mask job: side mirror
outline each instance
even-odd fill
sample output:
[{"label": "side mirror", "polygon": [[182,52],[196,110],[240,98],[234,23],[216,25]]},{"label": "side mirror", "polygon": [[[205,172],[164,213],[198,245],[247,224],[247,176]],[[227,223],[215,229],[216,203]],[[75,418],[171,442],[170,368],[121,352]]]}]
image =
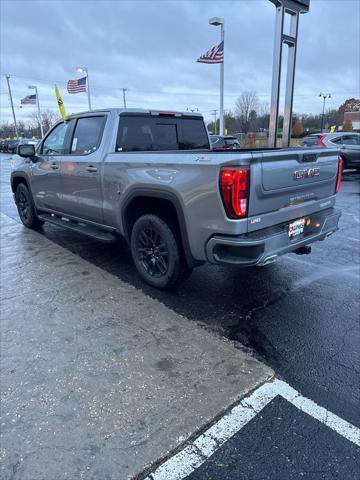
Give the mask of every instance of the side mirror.
[{"label": "side mirror", "polygon": [[32,144],[21,144],[23,145],[19,145],[17,149],[17,154],[22,157],[26,158],[35,156],[35,146]]}]

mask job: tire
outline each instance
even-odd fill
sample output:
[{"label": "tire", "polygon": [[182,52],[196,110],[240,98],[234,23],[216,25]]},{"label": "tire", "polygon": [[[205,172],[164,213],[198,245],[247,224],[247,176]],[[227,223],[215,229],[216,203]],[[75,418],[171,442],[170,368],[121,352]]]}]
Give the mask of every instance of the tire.
[{"label": "tire", "polygon": [[160,289],[172,289],[182,277],[183,272],[185,271],[184,264],[181,257],[181,245],[174,231],[166,222],[156,215],[151,214],[147,214],[140,217],[135,223],[132,230],[130,244],[132,257],[137,270],[144,281],[153,287]]},{"label": "tire", "polygon": [[24,183],[20,183],[16,188],[15,199],[20,219],[24,226],[28,228],[34,229],[38,229],[43,225],[44,221],[40,220],[37,215],[32,196],[28,188]]}]

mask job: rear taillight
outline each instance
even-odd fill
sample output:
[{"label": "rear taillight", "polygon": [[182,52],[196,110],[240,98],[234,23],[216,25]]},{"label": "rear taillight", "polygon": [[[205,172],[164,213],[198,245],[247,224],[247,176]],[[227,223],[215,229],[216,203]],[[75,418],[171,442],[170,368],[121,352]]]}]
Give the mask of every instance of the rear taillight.
[{"label": "rear taillight", "polygon": [[237,219],[246,217],[248,209],[249,176],[249,169],[245,167],[238,168],[234,167],[220,169],[220,190],[223,203],[227,216],[233,219]]},{"label": "rear taillight", "polygon": [[344,162],[343,158],[340,156],[339,155],[338,165],[338,169],[336,186],[335,193],[338,193],[340,189],[342,177],[342,174]]},{"label": "rear taillight", "polygon": [[325,139],[326,135],[322,135],[317,141],[315,144],[316,146],[321,147],[326,147],[326,146],[323,141]]}]

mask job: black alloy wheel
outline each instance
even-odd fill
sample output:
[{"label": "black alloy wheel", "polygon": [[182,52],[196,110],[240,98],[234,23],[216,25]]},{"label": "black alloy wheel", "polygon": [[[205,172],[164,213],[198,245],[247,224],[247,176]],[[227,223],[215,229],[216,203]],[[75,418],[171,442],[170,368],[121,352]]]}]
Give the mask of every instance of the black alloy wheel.
[{"label": "black alloy wheel", "polygon": [[139,231],[138,240],[137,252],[139,260],[142,264],[148,274],[153,277],[160,277],[166,274],[169,265],[168,261],[169,253],[166,245],[158,230],[151,225],[147,227],[145,226]]},{"label": "black alloy wheel", "polygon": [[33,201],[31,194],[27,187],[24,183],[20,183],[16,189],[15,198],[19,216],[21,221],[26,227],[35,229],[40,227],[44,222],[38,218]]},{"label": "black alloy wheel", "polygon": [[169,289],[175,286],[181,275],[182,270],[181,249],[180,242],[176,234],[169,224],[159,217],[151,214],[147,214],[140,217],[134,224],[131,234],[131,251],[134,262],[140,276],[149,284],[154,287],[162,289]]}]

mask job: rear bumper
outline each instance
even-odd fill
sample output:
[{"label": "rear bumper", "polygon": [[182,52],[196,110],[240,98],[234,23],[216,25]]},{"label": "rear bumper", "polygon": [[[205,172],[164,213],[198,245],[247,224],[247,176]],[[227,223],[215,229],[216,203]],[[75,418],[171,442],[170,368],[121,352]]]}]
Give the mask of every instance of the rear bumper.
[{"label": "rear bumper", "polygon": [[262,266],[276,260],[280,256],[292,252],[304,246],[307,246],[317,241],[323,240],[338,230],[338,223],[341,215],[341,211],[332,208],[327,210],[310,215],[306,217],[311,223],[297,239],[290,240],[288,233],[288,228],[289,222],[249,234],[236,236],[232,236],[216,235],[210,238],[206,246],[206,252],[208,261],[212,263],[225,263],[236,264],[244,267],[257,265]]}]

